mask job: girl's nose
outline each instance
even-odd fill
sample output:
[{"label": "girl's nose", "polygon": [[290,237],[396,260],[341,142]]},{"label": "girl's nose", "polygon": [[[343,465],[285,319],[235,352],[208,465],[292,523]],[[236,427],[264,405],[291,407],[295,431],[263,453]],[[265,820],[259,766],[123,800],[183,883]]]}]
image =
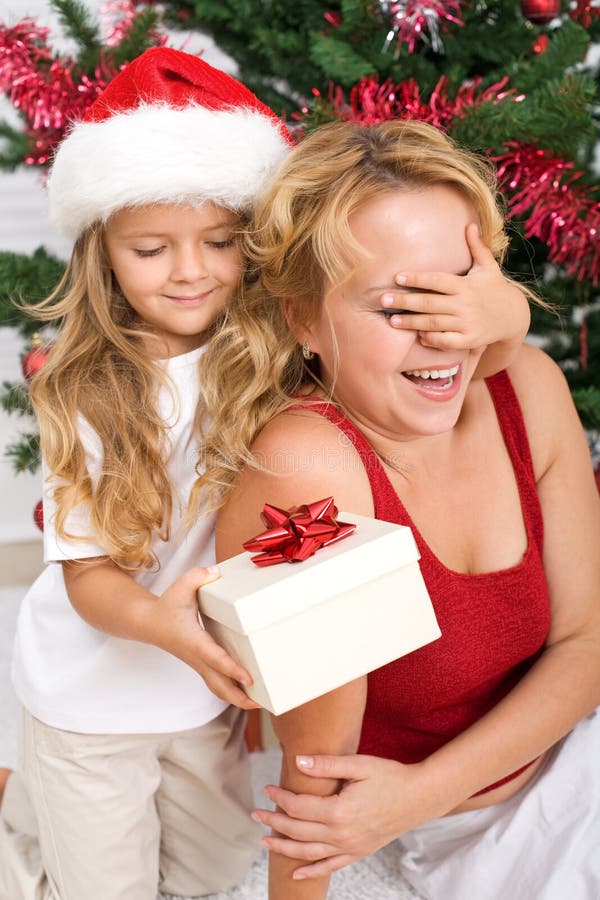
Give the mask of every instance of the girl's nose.
[{"label": "girl's nose", "polygon": [[174,256],[171,276],[174,281],[194,282],[205,277],[209,274],[206,265],[203,252],[201,248],[195,247],[193,248],[182,248]]}]

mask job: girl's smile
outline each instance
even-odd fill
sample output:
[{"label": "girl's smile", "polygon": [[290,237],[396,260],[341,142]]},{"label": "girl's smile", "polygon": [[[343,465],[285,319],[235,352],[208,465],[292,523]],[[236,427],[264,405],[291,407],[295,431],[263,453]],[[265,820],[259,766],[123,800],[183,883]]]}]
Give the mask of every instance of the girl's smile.
[{"label": "girl's smile", "polygon": [[165,295],[165,298],[173,302],[178,305],[185,306],[196,306],[201,304],[208,297],[212,294],[212,290],[197,294],[194,296],[175,296]]}]

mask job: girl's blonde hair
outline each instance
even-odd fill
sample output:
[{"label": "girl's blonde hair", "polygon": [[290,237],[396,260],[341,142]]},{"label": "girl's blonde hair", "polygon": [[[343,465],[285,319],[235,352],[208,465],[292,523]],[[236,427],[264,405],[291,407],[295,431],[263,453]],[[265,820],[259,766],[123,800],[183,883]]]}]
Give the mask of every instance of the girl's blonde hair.
[{"label": "girl's blonde hair", "polygon": [[[457,146],[450,138],[430,125],[413,121],[396,121],[368,127],[347,123],[325,125],[301,141],[283,163],[255,211],[254,225],[247,235],[244,249],[250,261],[243,294],[233,305],[203,358],[201,378],[212,423],[206,435],[202,464],[206,468],[194,487],[191,502],[211,509],[221,505],[243,465],[257,465],[250,448],[257,435],[269,420],[290,405],[297,393],[311,393],[319,381],[310,365],[304,364],[301,348],[293,332],[297,326],[309,325],[317,318],[326,288],[337,285],[352,273],[353,259],[365,253],[352,236],[349,217],[370,199],[397,190],[413,191],[441,184],[461,192],[474,206],[483,240],[501,264],[508,245],[495,175],[488,161]],[[533,293],[521,286],[522,291],[535,301]]]},{"label": "girl's blonde hair", "polygon": [[[148,336],[116,283],[104,247],[104,226],[98,225],[87,229],[76,242],[67,270],[54,292],[44,301],[28,310],[44,321],[63,320],[46,363],[31,383],[31,397],[39,424],[42,454],[53,476],[52,485],[57,508],[53,525],[59,538],[78,538],[67,531],[67,513],[80,504],[88,504],[95,538],[119,567],[132,571],[156,564],[151,544],[155,536],[168,540],[173,498],[164,458],[165,426],[157,408],[157,392],[160,385],[168,383],[160,366],[148,356],[143,339]],[[98,481],[93,484],[87,469],[85,451],[78,434],[82,416],[95,431],[101,444],[103,456]]]}]

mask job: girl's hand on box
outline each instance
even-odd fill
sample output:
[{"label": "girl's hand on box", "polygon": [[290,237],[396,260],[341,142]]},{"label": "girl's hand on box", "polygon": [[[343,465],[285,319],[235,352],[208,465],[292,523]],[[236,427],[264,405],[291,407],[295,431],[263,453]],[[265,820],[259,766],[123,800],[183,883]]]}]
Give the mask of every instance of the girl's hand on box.
[{"label": "girl's hand on box", "polygon": [[471,268],[464,275],[435,272],[404,272],[394,276],[399,290],[382,294],[381,305],[391,311],[398,309],[398,315],[390,315],[390,326],[396,328],[417,331],[422,345],[442,350],[475,349],[501,342],[509,342],[517,348],[526,335],[530,322],[530,311],[526,296],[518,286],[506,279],[489,248],[482,242],[477,224],[471,223],[465,231],[473,262]]},{"label": "girl's hand on box", "polygon": [[297,794],[272,785],[265,787],[265,793],[278,806],[278,811],[260,809],[253,812],[253,818],[270,827],[282,836],[266,836],[262,842],[271,851],[292,858],[310,861],[311,864],[295,869],[293,877],[299,879],[322,877],[375,852],[408,830],[432,817],[424,807],[423,799],[426,795],[426,785],[420,788],[419,765],[407,766],[394,761],[363,755],[350,756],[329,756],[297,757],[297,767],[305,774],[321,778],[341,779],[345,781],[339,793],[326,797],[309,794]]},{"label": "girl's hand on box", "polygon": [[155,624],[157,645],[179,658],[200,674],[212,692],[227,702],[244,709],[258,708],[259,704],[248,698],[239,685],[251,686],[252,682],[250,674],[221,647],[203,627],[199,619],[197,592],[204,585],[216,580],[219,576],[218,566],[206,568],[196,568],[189,570],[168,588],[158,599],[156,605],[157,620]]},{"label": "girl's hand on box", "polygon": [[248,672],[228,655],[205,630],[200,622],[197,592],[200,587],[219,577],[218,567],[189,569],[160,596],[150,592],[105,556],[94,559],[62,562],[65,582],[71,604],[78,614],[94,628],[117,637],[152,644],[182,660],[197,672],[204,679],[211,691],[223,700],[245,709],[257,708],[257,704],[245,695],[238,684],[251,685],[252,679]]}]

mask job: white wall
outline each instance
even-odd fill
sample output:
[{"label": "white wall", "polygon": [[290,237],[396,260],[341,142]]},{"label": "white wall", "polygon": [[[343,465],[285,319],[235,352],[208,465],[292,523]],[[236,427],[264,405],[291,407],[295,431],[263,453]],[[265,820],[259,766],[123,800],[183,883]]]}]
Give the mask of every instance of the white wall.
[{"label": "white wall", "polygon": [[[52,231],[48,222],[46,199],[39,172],[24,167],[15,173],[0,173],[0,249],[29,254],[40,245],[61,258],[67,258],[70,249],[69,244]],[[30,423],[15,416],[9,416],[0,410],[0,544],[39,539],[40,533],[33,523],[32,512],[41,495],[40,475],[24,474],[14,475],[11,464],[3,455],[5,446],[17,437],[19,430],[27,430]],[[62,38],[59,25],[46,0],[0,0],[0,22],[9,26],[26,17],[33,17],[39,25],[51,27],[50,45],[61,51],[69,50],[67,42]],[[169,45],[197,53],[201,51],[208,62],[235,74],[235,63],[217,49],[210,38],[203,35],[178,32],[171,37]],[[13,381],[22,378],[19,355],[24,344],[13,329],[0,328],[0,381]],[[7,119],[18,126],[20,120],[7,99],[0,96],[0,119]],[[86,0],[86,5],[94,12],[103,6],[102,0]]]}]

